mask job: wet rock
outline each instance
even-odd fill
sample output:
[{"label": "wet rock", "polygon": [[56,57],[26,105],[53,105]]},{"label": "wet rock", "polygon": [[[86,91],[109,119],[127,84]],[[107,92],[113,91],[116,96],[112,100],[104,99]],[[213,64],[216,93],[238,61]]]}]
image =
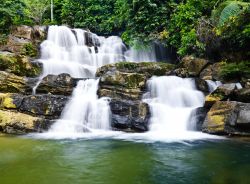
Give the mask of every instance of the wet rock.
[{"label": "wet rock", "polygon": [[37,116],[41,116],[42,115],[52,119],[58,118],[61,114],[62,111],[68,100],[69,99],[65,96],[57,95],[32,95],[28,96],[25,96],[22,101],[21,105],[19,109],[20,111],[32,114]]},{"label": "wet rock", "polygon": [[240,135],[250,135],[250,104],[248,103],[244,103],[233,101],[217,101],[212,107],[207,114],[206,118],[201,129],[205,132],[213,134],[219,134]]},{"label": "wet rock", "polygon": [[203,92],[203,93],[208,94],[209,92],[209,87],[206,81],[204,80],[199,78],[195,78],[195,82],[197,89]]},{"label": "wet rock", "polygon": [[112,99],[110,103],[110,107],[112,114],[112,118],[111,123],[112,121],[112,127],[121,130],[126,131],[143,132],[148,130],[149,119],[150,115],[149,107],[147,104],[140,101],[129,101],[117,99]]},{"label": "wet rock", "polygon": [[17,112],[12,111],[0,110],[0,128],[3,132],[11,134],[23,134],[31,132],[39,132],[48,129],[48,128],[51,124],[49,120],[44,120],[43,118],[35,117],[23,113]]},{"label": "wet rock", "polygon": [[99,47],[100,45],[100,41],[96,35],[88,31],[86,31],[85,33],[84,31],[85,43],[86,45],[90,47]]},{"label": "wet rock", "polygon": [[72,78],[69,74],[61,74],[59,75],[49,75],[43,78],[41,82],[37,88],[36,91],[37,94],[41,93],[46,94],[62,95],[66,95],[67,96],[72,94],[73,89],[76,85],[77,84],[77,80]]},{"label": "wet rock", "polygon": [[215,102],[220,101],[224,101],[232,98],[233,94],[235,89],[237,89],[237,87],[236,83],[232,83],[228,84],[224,84],[218,87],[217,89],[207,96],[206,95],[205,102],[205,107],[211,107]]},{"label": "wet rock", "polygon": [[0,53],[0,70],[7,71],[17,75],[22,76],[32,77],[39,76],[42,70],[41,65],[31,62],[30,58],[26,56],[18,55],[7,53]]},{"label": "wet rock", "polygon": [[199,76],[199,75],[204,68],[208,65],[209,61],[204,59],[198,58],[191,56],[188,56],[184,57],[179,65],[178,69],[175,70],[176,75],[182,77],[195,77]]},{"label": "wet rock", "polygon": [[201,107],[194,109],[191,114],[191,118],[190,118],[188,127],[190,127],[189,129],[191,130],[200,131],[202,130],[202,126],[207,114],[208,110],[208,109],[204,107]]}]

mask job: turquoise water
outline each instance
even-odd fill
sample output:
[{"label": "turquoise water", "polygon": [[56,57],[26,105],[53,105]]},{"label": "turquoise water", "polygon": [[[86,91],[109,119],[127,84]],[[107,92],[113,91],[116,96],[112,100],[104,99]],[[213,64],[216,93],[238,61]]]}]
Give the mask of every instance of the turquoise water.
[{"label": "turquoise water", "polygon": [[250,142],[230,139],[220,140],[202,140],[190,142],[174,143],[163,143],[159,142],[151,143],[136,142],[123,140],[101,139],[55,140],[39,140],[30,138],[16,137],[2,135],[0,138],[0,183],[3,184],[91,184],[135,184],[198,183],[235,183],[239,184],[244,183],[249,183],[250,179]]}]

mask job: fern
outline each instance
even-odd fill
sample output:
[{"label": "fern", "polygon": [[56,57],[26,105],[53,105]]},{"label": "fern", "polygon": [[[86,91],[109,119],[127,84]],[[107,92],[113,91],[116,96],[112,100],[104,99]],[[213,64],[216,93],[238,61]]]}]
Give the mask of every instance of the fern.
[{"label": "fern", "polygon": [[240,12],[241,10],[241,6],[237,3],[233,2],[231,3],[223,9],[220,16],[218,25],[221,26],[226,22],[228,21],[230,17],[235,16],[237,16]]},{"label": "fern", "polygon": [[231,17],[236,16],[243,12],[246,8],[250,6],[250,4],[249,2],[233,1],[226,1],[222,3],[214,10],[213,9],[212,15],[212,19],[217,26],[223,26],[230,18]]}]

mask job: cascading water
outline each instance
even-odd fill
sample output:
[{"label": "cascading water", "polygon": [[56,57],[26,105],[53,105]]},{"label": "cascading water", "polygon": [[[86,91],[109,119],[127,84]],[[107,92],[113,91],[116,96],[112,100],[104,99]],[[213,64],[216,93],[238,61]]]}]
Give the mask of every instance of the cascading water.
[{"label": "cascading water", "polygon": [[[40,80],[34,88],[34,92],[42,78],[50,74],[57,75],[63,73],[67,73],[76,78],[94,78],[97,68],[107,64],[130,60],[130,57],[125,57],[126,47],[120,38],[116,36],[112,36],[107,38],[99,37],[95,34],[86,31],[81,29],[71,29],[65,26],[50,26],[48,32],[48,38],[41,45],[41,57],[38,61],[43,64],[43,72],[40,78]],[[51,134],[59,134],[64,135],[69,134],[70,138],[74,134],[85,132],[92,132],[99,129],[104,130],[109,129],[109,107],[107,99],[98,99],[96,93],[97,93],[98,79],[91,79],[83,81],[79,81],[77,86],[74,91],[72,98],[66,106],[62,113],[61,119],[56,122],[51,128],[48,133]],[[133,55],[133,59],[140,59]],[[147,61],[151,61],[151,59],[144,59]],[[144,53],[140,55],[148,55]]]},{"label": "cascading water", "polygon": [[153,131],[161,132],[168,134],[173,134],[171,133],[177,134],[188,130],[188,121],[190,116],[193,109],[202,106],[204,102],[204,96],[201,91],[196,90],[194,82],[192,79],[183,79],[178,77],[172,76],[154,77],[148,82],[150,97],[151,98],[146,100],[149,104],[151,109],[152,115],[151,122],[151,126],[150,130]]},{"label": "cascading water", "polygon": [[104,98],[98,99],[96,93],[98,86],[98,80],[90,79],[83,81],[79,81],[78,84],[73,93],[72,99],[68,103],[62,114],[61,119],[56,122],[50,129],[48,133],[56,135],[55,134],[63,136],[69,136],[71,137],[84,132],[92,132],[98,130],[107,130],[110,128],[109,121],[110,123],[109,116],[110,112],[108,102],[108,100]]},{"label": "cascading water", "polygon": [[[98,99],[97,94],[98,79],[79,80],[77,87],[74,90],[73,95],[63,111],[61,118],[57,121],[45,135],[45,137],[60,138],[71,138],[84,136],[83,132],[97,133],[98,137],[103,136],[114,136],[120,139],[140,139],[159,140],[164,141],[174,139],[188,139],[187,133],[189,133],[187,123],[192,110],[203,105],[204,99],[203,94],[195,89],[194,82],[190,79],[183,79],[176,77],[153,77],[149,82],[149,98],[144,99],[150,106],[152,115],[150,131],[143,134],[133,134],[107,131],[110,125],[110,112],[107,98]],[[80,29],[76,29],[72,30],[64,26],[50,26],[48,33],[48,39],[41,44],[41,59],[38,60],[43,64],[43,73],[40,78],[40,80],[45,76],[49,74],[56,74],[67,73],[76,78],[94,78],[95,73],[97,68],[103,65],[126,60],[129,61],[155,61],[154,53],[137,53],[133,50],[127,50],[121,39],[118,37],[113,36],[106,38],[98,36]],[[202,138],[202,135],[192,135],[191,138]],[[87,40],[85,34],[89,34]]]}]

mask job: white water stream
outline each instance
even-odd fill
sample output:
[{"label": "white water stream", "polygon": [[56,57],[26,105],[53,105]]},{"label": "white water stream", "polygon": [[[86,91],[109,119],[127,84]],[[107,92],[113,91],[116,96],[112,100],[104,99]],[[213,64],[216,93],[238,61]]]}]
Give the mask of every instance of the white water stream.
[{"label": "white water stream", "polygon": [[[207,138],[211,136],[197,132],[190,132],[187,127],[191,112],[194,108],[201,107],[204,102],[204,95],[200,92],[196,90],[195,85],[192,79],[183,79],[176,77],[154,77],[148,82],[149,92],[149,98],[144,99],[150,106],[152,116],[151,120],[150,131],[146,133],[134,134],[110,131],[110,112],[107,98],[98,99],[97,92],[99,79],[80,80],[75,88],[71,99],[68,103],[63,111],[60,119],[56,121],[47,133],[42,134],[40,137],[52,138],[105,137],[112,137],[120,139],[125,139],[157,141],[166,141]],[[39,60],[43,65],[43,71],[40,80],[49,74],[57,75],[63,73],[67,73],[76,78],[94,78],[97,68],[106,64],[122,61],[156,61],[156,55],[153,50],[145,51],[136,51],[133,49],[128,50],[119,37],[113,36],[107,38],[101,37],[91,33],[89,39],[98,46],[96,47],[90,47],[86,45],[86,39],[85,35],[86,31],[79,29],[72,30],[64,26],[49,26],[48,39],[41,44],[41,57]]]}]

